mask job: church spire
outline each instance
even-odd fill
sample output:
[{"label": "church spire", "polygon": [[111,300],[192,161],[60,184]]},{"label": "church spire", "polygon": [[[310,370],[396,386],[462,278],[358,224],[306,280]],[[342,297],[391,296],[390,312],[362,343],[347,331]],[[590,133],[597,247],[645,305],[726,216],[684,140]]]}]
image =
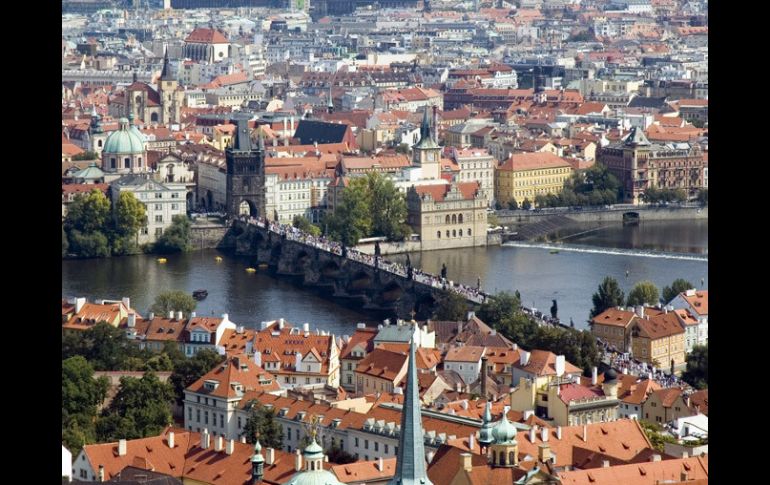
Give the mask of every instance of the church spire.
[{"label": "church spire", "polygon": [[427,138],[431,137],[430,126],[430,120],[427,107],[425,107],[424,112],[423,120],[422,120],[420,132],[421,132],[421,138]]},{"label": "church spire", "polygon": [[167,80],[169,76],[169,65],[168,50],[167,46],[164,46],[164,57],[163,66],[160,78],[162,80]]},{"label": "church spire", "polygon": [[415,342],[412,338],[409,351],[409,358],[400,433],[395,475],[388,485],[433,485],[427,475],[422,424],[415,357]]}]

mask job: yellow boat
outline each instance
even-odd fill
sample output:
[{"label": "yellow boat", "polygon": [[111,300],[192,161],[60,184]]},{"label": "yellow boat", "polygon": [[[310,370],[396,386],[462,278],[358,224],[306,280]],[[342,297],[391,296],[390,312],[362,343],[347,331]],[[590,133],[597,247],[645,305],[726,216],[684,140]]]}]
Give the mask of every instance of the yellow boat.
[{"label": "yellow boat", "polygon": [[158,258],[157,261],[158,263],[163,264],[167,262],[167,259],[165,258]]},{"label": "yellow boat", "polygon": [[220,262],[224,259],[220,256],[216,256],[215,261]]},{"label": "yellow boat", "polygon": [[256,271],[256,269],[251,267],[247,267],[249,268],[246,268],[246,272],[251,273],[255,273]]}]

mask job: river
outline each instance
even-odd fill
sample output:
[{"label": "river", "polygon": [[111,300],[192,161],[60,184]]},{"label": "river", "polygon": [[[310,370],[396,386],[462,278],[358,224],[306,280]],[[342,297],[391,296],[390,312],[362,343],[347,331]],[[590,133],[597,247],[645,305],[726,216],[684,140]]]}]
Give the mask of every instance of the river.
[{"label": "river", "polygon": [[[480,276],[483,289],[491,292],[519,289],[525,305],[548,311],[553,299],[557,300],[559,318],[568,322],[572,317],[577,328],[584,328],[592,304],[591,296],[606,275],[616,278],[626,294],[637,281],[650,280],[661,288],[679,277],[687,279],[700,288],[708,288],[708,221],[657,221],[643,223],[636,227],[617,224],[602,226],[582,224],[563,229],[548,239],[560,242],[510,243],[500,247],[474,248],[413,253],[409,256],[414,265],[437,275],[443,263],[447,265],[449,279],[475,285]],[[228,255],[212,249],[167,257],[167,264],[159,264],[154,256],[147,255],[89,260],[67,260],[62,262],[62,295],[112,299],[129,296],[134,307],[144,313],[159,292],[176,288],[190,293],[197,288],[207,288],[209,296],[198,304],[197,313],[201,315],[228,313],[231,320],[249,327],[257,327],[260,321],[283,318],[295,324],[309,322],[311,327],[328,330],[338,335],[351,334],[357,322],[376,323],[376,317],[326,299],[314,290],[301,287],[263,272],[247,273],[248,259]],[[396,255],[388,258],[403,261],[407,255]],[[217,254],[224,256],[221,262],[216,261]]]}]

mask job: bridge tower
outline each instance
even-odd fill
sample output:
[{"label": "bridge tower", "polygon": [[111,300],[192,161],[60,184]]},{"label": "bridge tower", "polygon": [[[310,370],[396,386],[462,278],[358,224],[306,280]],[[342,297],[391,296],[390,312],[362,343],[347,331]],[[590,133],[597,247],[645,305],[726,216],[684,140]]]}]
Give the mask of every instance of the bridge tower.
[{"label": "bridge tower", "polygon": [[236,119],[237,131],[232,144],[226,148],[226,164],[227,168],[226,185],[226,201],[227,213],[229,217],[236,217],[243,214],[253,217],[265,217],[265,205],[264,182],[265,175],[264,162],[264,140],[260,133],[258,147],[253,146],[247,119]]}]

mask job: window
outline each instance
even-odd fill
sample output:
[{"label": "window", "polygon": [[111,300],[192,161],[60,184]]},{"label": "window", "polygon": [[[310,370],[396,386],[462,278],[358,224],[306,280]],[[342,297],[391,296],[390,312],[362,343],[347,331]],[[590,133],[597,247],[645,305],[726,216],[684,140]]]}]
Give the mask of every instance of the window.
[{"label": "window", "polygon": [[456,234],[456,230],[452,230],[452,237],[456,237],[457,233]]},{"label": "window", "polygon": [[222,414],[220,414],[220,427],[224,428],[224,415]]},{"label": "window", "polygon": [[307,377],[305,379],[305,384],[310,384],[310,379],[311,378]]},{"label": "window", "polygon": [[365,449],[369,449],[369,444],[368,440],[365,439],[364,442],[364,447]]},{"label": "window", "polygon": [[116,168],[116,160],[115,158],[111,158],[110,161],[111,168],[114,169]]},{"label": "window", "polygon": [[172,207],[171,205],[172,210],[178,210],[178,204],[172,204]]},{"label": "window", "polygon": [[205,411],[204,414],[204,423],[207,424],[209,423],[208,415],[209,415],[208,411]]},{"label": "window", "polygon": [[131,163],[130,162],[130,158],[125,158],[124,161],[124,168],[130,168]]},{"label": "window", "polygon": [[386,442],[386,444],[384,444],[384,452],[387,454],[389,451],[389,446]]},{"label": "window", "polygon": [[237,419],[238,428],[240,429],[242,426],[242,418],[239,416]]},{"label": "window", "polygon": [[188,408],[188,419],[191,420],[192,420],[192,408]]},{"label": "window", "polygon": [[441,237],[441,231],[437,231],[437,238],[440,239]]},{"label": "window", "polygon": [[471,236],[472,235],[470,227],[467,231],[468,236]]},{"label": "window", "polygon": [[445,234],[447,238],[450,237],[450,231],[448,230],[447,229]]},{"label": "window", "polygon": [[355,437],[355,447],[359,447],[359,438],[357,437]]},{"label": "window", "polygon": [[155,198],[157,199],[161,199],[162,197],[162,193],[158,192],[155,193]]},{"label": "window", "polygon": [[199,424],[201,422],[200,415],[200,409],[197,409],[196,412],[196,420]]},{"label": "window", "polygon": [[374,444],[374,451],[379,451],[379,443],[375,441]]},{"label": "window", "polygon": [[162,210],[162,205],[160,204],[155,204],[155,210]]}]

